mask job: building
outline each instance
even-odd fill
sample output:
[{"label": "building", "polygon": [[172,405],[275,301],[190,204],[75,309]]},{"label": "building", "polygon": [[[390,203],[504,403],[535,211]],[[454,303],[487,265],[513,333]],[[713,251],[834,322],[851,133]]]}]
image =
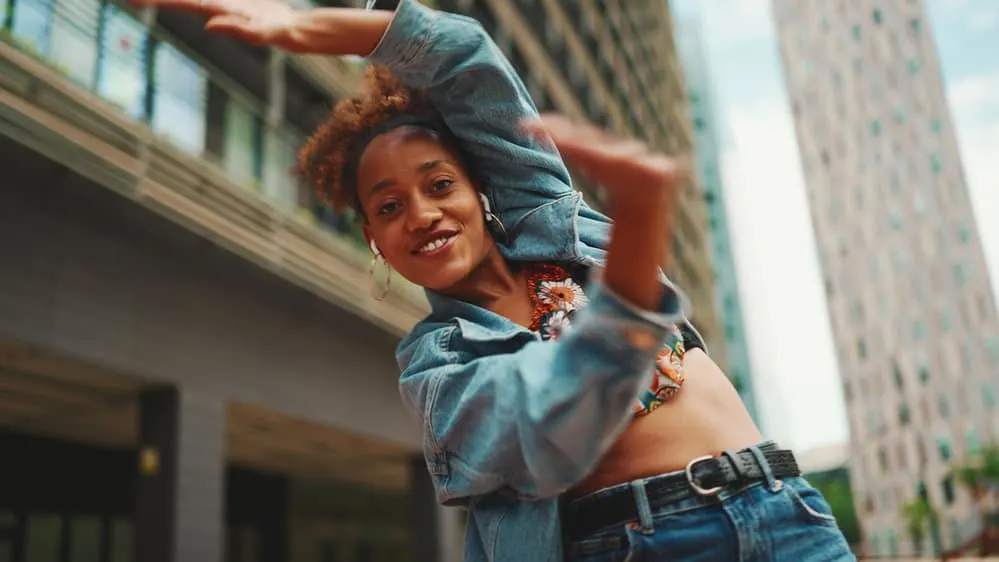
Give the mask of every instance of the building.
[{"label": "building", "polygon": [[748,409],[759,426],[762,422],[757,410],[752,373],[752,366],[740,300],[738,278],[733,251],[733,241],[729,226],[721,158],[722,145],[718,119],[715,111],[711,80],[699,21],[687,20],[676,27],[675,41],[683,67],[690,105],[699,182],[707,205],[710,246],[715,280],[715,302],[720,318],[725,343],[729,375]]},{"label": "building", "polygon": [[967,493],[948,475],[950,466],[999,436],[995,389],[999,378],[999,321],[969,198],[932,33],[923,2],[779,0],[775,5],[775,16],[820,257],[851,431],[850,472],[868,554],[888,555],[913,551],[899,507],[924,495],[941,515],[935,541],[947,550],[975,532],[978,523]]},{"label": "building", "polygon": [[[399,403],[394,348],[400,336],[427,311],[420,290],[397,280],[385,302],[368,295],[367,253],[354,226],[323,208],[287,174],[298,146],[338,98],[356,87],[359,65],[350,60],[288,55],[202,34],[200,21],[186,14],[135,11],[118,0],[0,0],[0,148],[5,176],[0,194],[0,538],[0,559],[110,562],[383,561],[460,560],[461,512],[437,507],[421,453],[422,435]],[[637,23],[668,31],[668,11],[660,3],[635,3],[633,13],[590,3],[580,12],[559,5],[481,1],[460,6],[485,21],[527,78],[540,104],[579,116],[603,106],[601,121],[681,153],[690,149],[690,133],[681,109],[686,103],[673,62],[671,43]],[[678,220],[678,254],[670,269],[698,307],[694,320],[710,341],[715,337],[710,268],[705,256],[703,199],[686,194]],[[537,35],[534,9],[544,9],[560,27]],[[568,33],[582,13],[597,35]],[[570,83],[559,69],[570,59],[583,64]],[[640,30],[645,41],[621,42]],[[564,50],[550,55],[548,42]]]},{"label": "building", "polygon": [[358,75],[349,62],[278,54],[200,33],[201,22],[185,14],[132,11],[123,4],[98,0],[0,0],[0,151],[5,176],[0,194],[0,517],[0,560],[25,561],[163,562],[459,560],[457,512],[437,507],[421,452],[421,433],[399,403],[394,349],[399,337],[427,311],[422,293],[400,283],[386,301],[376,302],[367,292],[367,256],[348,224],[318,209],[287,175],[297,145]]},{"label": "building", "polygon": [[[436,0],[437,8],[468,14],[482,22],[522,76],[540,111],[557,111],[574,118],[593,121],[622,134],[639,138],[662,151],[687,156],[694,150],[687,97],[673,39],[673,25],[668,2],[660,0],[631,0],[622,3],[603,0]],[[707,213],[702,194],[695,188],[683,188],[675,218],[673,256],[667,270],[671,278],[687,293],[694,308],[691,320],[704,337],[715,359],[725,366],[725,339],[719,325],[714,303],[714,284],[707,233]],[[576,181],[595,207],[601,204],[599,193],[577,176]]]}]

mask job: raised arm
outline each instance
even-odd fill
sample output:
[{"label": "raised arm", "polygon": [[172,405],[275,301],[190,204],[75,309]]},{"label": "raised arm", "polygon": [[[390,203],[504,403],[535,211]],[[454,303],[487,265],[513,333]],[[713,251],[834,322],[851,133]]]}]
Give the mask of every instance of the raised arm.
[{"label": "raised arm", "polygon": [[388,66],[395,76],[409,87],[425,90],[451,130],[463,142],[461,147],[476,159],[476,166],[486,181],[500,211],[507,211],[503,195],[510,188],[521,192],[534,190],[548,199],[571,193],[570,175],[557,151],[524,135],[518,126],[523,120],[537,116],[537,110],[527,90],[513,67],[480,24],[472,18],[433,10],[414,0],[402,0],[383,38],[370,55],[370,60]]},{"label": "raised arm", "polygon": [[[399,346],[399,360],[403,370],[400,390],[407,407],[422,420],[426,432],[424,449],[434,473],[440,502],[459,503],[465,496],[485,494],[506,486],[528,497],[554,497],[574,485],[589,473],[624,428],[630,417],[630,406],[654,364],[655,354],[669,327],[679,316],[679,295],[667,289],[654,312],[640,311],[599,284],[591,294],[591,304],[581,312],[572,329],[557,342],[531,341],[514,353],[477,357],[461,348],[460,340],[475,340],[475,334],[463,332],[463,323],[422,325]],[[527,331],[511,337],[533,338]]]},{"label": "raised arm", "polygon": [[252,43],[269,45],[296,53],[368,56],[372,61],[389,67],[395,76],[409,87],[425,90],[464,149],[473,157],[497,212],[516,222],[521,216],[504,197],[510,187],[519,190],[518,205],[525,213],[543,201],[522,197],[531,191],[548,200],[572,193],[569,174],[559,154],[550,144],[535,142],[517,129],[520,121],[538,115],[530,96],[513,68],[479,23],[469,17],[433,10],[414,0],[401,0],[395,11],[343,8],[318,8],[299,12],[276,0],[130,0],[133,4],[183,9],[209,15],[205,30],[230,34]]}]

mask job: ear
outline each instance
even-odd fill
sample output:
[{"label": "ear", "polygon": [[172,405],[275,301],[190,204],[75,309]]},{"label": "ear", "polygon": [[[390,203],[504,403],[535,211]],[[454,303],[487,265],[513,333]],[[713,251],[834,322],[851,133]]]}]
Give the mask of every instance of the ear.
[{"label": "ear", "polygon": [[369,248],[374,256],[380,255],[380,251],[377,245],[371,235],[370,230],[367,224],[362,224],[362,231]]}]

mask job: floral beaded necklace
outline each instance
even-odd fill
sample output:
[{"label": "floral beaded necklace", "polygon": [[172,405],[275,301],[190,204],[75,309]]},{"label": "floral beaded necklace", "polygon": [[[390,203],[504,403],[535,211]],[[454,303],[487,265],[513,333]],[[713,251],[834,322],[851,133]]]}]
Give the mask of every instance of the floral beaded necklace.
[{"label": "floral beaded necklace", "polygon": [[[539,334],[543,340],[557,340],[571,329],[572,321],[576,313],[588,304],[588,299],[582,288],[564,268],[550,264],[531,264],[525,268],[529,294],[533,309],[530,330]],[[643,388],[633,406],[633,413],[638,416],[650,413],[674,396],[679,390],[685,379],[683,364],[685,349],[683,335],[675,325],[671,329],[669,339],[657,355],[655,368],[651,374],[650,384]]]}]

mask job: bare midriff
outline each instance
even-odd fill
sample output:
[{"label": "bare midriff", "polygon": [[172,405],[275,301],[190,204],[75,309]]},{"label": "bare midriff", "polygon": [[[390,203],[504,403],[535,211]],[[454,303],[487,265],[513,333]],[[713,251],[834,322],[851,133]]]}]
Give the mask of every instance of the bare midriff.
[{"label": "bare midriff", "polygon": [[707,455],[716,456],[727,450],[739,450],[759,443],[764,439],[732,384],[716,364],[699,347],[687,351],[682,360],[686,378],[682,389],[666,403],[646,415],[637,417],[622,434],[590,475],[570,491],[569,496],[577,497],[600,489],[636,479],[684,469],[690,460]]}]

